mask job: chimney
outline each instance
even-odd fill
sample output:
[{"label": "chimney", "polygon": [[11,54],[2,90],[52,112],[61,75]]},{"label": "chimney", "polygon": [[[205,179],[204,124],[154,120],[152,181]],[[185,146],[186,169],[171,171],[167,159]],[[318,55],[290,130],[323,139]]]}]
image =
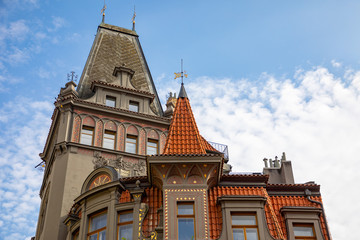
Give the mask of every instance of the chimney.
[{"label": "chimney", "polygon": [[269,159],[269,163],[267,158],[263,159],[265,166],[263,169],[263,173],[269,175],[269,181],[267,181],[271,184],[294,184],[294,180],[292,168],[291,161],[287,161],[286,158],[285,152],[283,152],[281,159],[280,161],[276,155],[275,160]]},{"label": "chimney", "polygon": [[176,93],[174,93],[170,92],[168,98],[167,97],[166,109],[164,113],[164,116],[167,117],[171,118],[173,115],[175,108],[177,100],[176,95]]}]

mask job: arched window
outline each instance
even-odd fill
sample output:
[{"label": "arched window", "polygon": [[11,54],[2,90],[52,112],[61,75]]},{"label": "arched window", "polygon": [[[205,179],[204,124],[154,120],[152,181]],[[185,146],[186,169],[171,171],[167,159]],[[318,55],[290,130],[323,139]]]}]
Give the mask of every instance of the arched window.
[{"label": "arched window", "polygon": [[116,149],[116,125],[114,122],[110,121],[106,123],[105,128],[104,134],[103,137],[103,147],[105,148],[112,149]]},{"label": "arched window", "polygon": [[126,140],[125,143],[125,151],[129,153],[132,153],[137,154],[138,152],[138,130],[133,126],[129,126],[127,130]]},{"label": "arched window", "polygon": [[159,153],[159,137],[158,133],[153,130],[151,130],[148,134],[146,149],[146,154],[149,155],[155,155]]}]

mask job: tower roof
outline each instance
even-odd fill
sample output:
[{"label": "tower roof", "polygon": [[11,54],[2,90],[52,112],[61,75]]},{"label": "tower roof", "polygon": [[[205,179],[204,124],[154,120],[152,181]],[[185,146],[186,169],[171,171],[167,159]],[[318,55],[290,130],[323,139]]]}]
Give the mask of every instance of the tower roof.
[{"label": "tower roof", "polygon": [[189,100],[188,98],[183,84],[182,83],[179,95],[174,112],[163,154],[167,155],[170,154],[205,154],[209,151],[214,152],[219,152],[211,146],[200,134],[192,111]]},{"label": "tower roof", "polygon": [[100,23],[96,36],[81,77],[79,83],[78,88],[79,96],[84,99],[92,96],[91,84],[95,81],[100,81],[111,84],[115,84],[118,80],[120,76],[117,76],[115,70],[121,68],[125,68],[133,73],[130,82],[132,87],[138,90],[145,91],[155,95],[154,101],[151,105],[152,110],[159,116],[163,115],[162,109],[151,74],[144,55],[136,32],[131,30],[104,23]]}]

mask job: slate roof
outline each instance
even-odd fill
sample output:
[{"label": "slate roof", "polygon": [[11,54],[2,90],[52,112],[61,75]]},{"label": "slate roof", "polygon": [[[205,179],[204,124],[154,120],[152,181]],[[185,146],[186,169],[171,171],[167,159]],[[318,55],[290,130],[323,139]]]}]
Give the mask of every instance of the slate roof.
[{"label": "slate roof", "polygon": [[173,115],[168,135],[164,149],[163,155],[184,154],[184,155],[193,154],[207,154],[207,150],[213,152],[219,152],[211,146],[200,134],[192,111],[189,100],[186,93],[184,86],[182,84],[180,92]]},{"label": "slate roof", "polygon": [[135,72],[131,80],[132,85],[138,90],[149,92],[156,96],[155,101],[151,106],[159,115],[162,115],[162,110],[151,75],[140,45],[136,32],[126,29],[104,23],[101,23],[98,28],[98,31],[84,69],[77,89],[81,98],[87,98],[92,95],[91,86],[92,82],[97,81],[102,81],[111,84],[116,81],[117,77],[113,75],[114,69],[122,66],[130,69]]}]

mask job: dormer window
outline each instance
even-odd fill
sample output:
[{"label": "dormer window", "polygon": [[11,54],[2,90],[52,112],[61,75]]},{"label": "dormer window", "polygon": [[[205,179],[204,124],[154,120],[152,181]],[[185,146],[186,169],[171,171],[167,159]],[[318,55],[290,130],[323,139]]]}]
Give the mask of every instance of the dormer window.
[{"label": "dormer window", "polygon": [[129,110],[135,112],[139,112],[139,103],[135,101],[130,101],[129,104]]},{"label": "dormer window", "polygon": [[316,239],[315,234],[314,228],[312,224],[302,224],[294,223],[294,225],[293,226],[295,239],[300,239],[305,240],[312,239]]},{"label": "dormer window", "polygon": [[259,239],[258,238],[257,222],[255,214],[245,213],[232,213],[231,215],[232,225],[233,239],[255,240]]},{"label": "dormer window", "polygon": [[105,102],[106,106],[112,107],[115,107],[116,105],[116,98],[111,96],[106,96],[106,104]]}]

